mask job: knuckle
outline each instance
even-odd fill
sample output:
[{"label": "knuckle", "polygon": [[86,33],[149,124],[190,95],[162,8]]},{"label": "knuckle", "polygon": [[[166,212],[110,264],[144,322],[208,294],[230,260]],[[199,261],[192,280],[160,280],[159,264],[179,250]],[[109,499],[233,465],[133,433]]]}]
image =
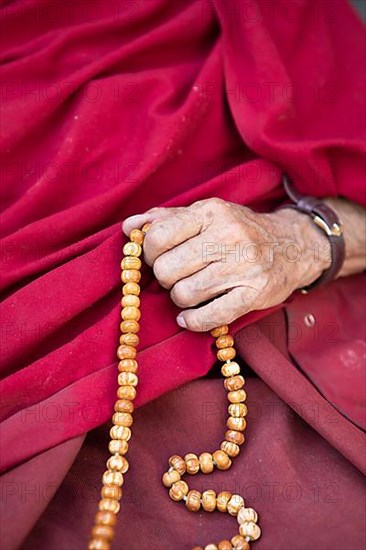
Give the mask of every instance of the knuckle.
[{"label": "knuckle", "polygon": [[195,201],[195,202],[191,204],[190,208],[193,209],[201,208],[201,207],[205,206],[205,204],[211,199],[200,199],[202,200]]},{"label": "knuckle", "polygon": [[164,230],[160,224],[154,224],[149,230],[146,235],[144,243],[144,247],[145,257],[148,264],[151,265],[160,252],[164,246],[164,242],[163,235]]},{"label": "knuckle", "polygon": [[155,215],[160,213],[164,211],[164,208],[160,207],[153,207],[147,211],[148,214],[152,214]]},{"label": "knuckle", "polygon": [[195,208],[208,207],[210,208],[215,207],[221,208],[226,207],[226,201],[218,197],[213,197],[211,198],[199,200],[193,203],[191,206]]},{"label": "knuckle", "polygon": [[204,213],[205,218],[212,223],[216,221],[218,216],[222,218],[227,217],[228,211],[228,204],[222,199],[215,197],[214,198],[208,199],[205,204]]},{"label": "knuckle", "polygon": [[201,321],[199,315],[196,313],[191,313],[193,314],[189,316],[187,320],[186,319],[188,329],[192,331],[199,332],[203,332],[207,330],[207,323],[203,321]]},{"label": "knuckle", "polygon": [[154,249],[159,245],[161,232],[160,228],[156,225],[150,228],[150,229],[147,233],[145,239],[145,246],[149,247],[150,249]]},{"label": "knuckle", "polygon": [[209,204],[220,208],[226,208],[227,206],[226,201],[218,197],[213,197],[209,199],[208,200]]},{"label": "knuckle", "polygon": [[178,281],[173,287],[171,291],[171,297],[173,301],[178,307],[185,308],[190,306],[190,292],[187,283],[182,281]]},{"label": "knuckle", "polygon": [[156,278],[163,287],[168,288],[171,286],[171,280],[170,269],[167,260],[163,256],[159,256],[154,262],[153,267],[154,274]]}]

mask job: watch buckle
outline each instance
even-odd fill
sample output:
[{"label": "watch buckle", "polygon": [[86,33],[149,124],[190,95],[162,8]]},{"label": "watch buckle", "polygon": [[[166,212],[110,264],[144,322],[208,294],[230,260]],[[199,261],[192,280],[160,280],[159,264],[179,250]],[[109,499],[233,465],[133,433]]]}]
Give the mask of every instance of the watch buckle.
[{"label": "watch buckle", "polygon": [[333,223],[330,227],[328,224],[324,219],[317,215],[313,217],[313,222],[327,234],[327,236],[334,236],[338,237],[342,235],[343,231],[343,227],[341,223]]}]

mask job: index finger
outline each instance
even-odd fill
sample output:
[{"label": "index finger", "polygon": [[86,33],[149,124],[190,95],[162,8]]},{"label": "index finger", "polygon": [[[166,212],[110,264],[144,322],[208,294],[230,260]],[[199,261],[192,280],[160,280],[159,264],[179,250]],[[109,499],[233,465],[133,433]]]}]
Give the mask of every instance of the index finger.
[{"label": "index finger", "polygon": [[138,228],[142,228],[144,224],[153,222],[159,219],[163,219],[170,216],[172,211],[178,211],[184,207],[169,208],[159,207],[155,207],[141,214],[133,215],[125,219],[122,225],[122,229],[124,233],[128,236],[132,230]]},{"label": "index finger", "polygon": [[202,222],[190,208],[184,208],[178,211],[172,212],[170,216],[162,220],[155,221],[150,227],[144,242],[144,253],[145,261],[151,266],[158,257],[162,254],[193,237],[197,236],[201,232],[202,226]]}]

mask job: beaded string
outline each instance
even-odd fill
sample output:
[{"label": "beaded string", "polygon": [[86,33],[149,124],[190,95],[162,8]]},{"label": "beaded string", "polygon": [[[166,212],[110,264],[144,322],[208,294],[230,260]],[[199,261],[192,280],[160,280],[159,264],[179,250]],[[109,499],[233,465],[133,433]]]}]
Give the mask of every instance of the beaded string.
[{"label": "beaded string", "polygon": [[[183,457],[175,455],[169,458],[169,469],[163,474],[162,481],[164,486],[169,489],[169,495],[173,501],[182,501],[190,512],[196,512],[202,509],[208,512],[216,510],[236,517],[239,525],[239,533],[228,540],[223,540],[216,544],[208,544],[204,548],[196,546],[191,550],[250,550],[249,542],[257,540],[261,534],[256,511],[252,508],[247,508],[241,495],[223,491],[217,495],[213,490],[207,490],[202,493],[194,489],[190,490],[187,483],[181,478],[186,474],[193,475],[199,472],[209,474],[216,468],[220,470],[228,470],[232,464],[232,459],[238,455],[245,438],[243,433],[246,427],[247,408],[245,404],[246,393],[243,388],[245,381],[240,372],[240,365],[233,360],[236,354],[233,337],[229,333],[227,324],[211,330],[211,334],[216,340],[218,359],[223,362],[221,369],[229,403],[228,411],[227,430],[219,449],[212,453],[204,452],[199,455],[190,452]],[[118,399],[115,404],[110,433],[111,440],[109,444],[110,457],[107,461],[107,470],[103,473],[101,496],[89,543],[88,550],[110,550],[116,523],[116,516],[119,511],[125,474],[130,466],[125,456],[128,451],[136,393],[138,365],[136,358],[139,341],[140,295],[141,259],[143,241],[150,224],[145,224],[142,229],[133,229],[130,234],[130,241],[124,245],[121,266],[122,293],[121,310],[122,321],[120,325],[121,334],[117,354],[119,360],[118,367]]]}]

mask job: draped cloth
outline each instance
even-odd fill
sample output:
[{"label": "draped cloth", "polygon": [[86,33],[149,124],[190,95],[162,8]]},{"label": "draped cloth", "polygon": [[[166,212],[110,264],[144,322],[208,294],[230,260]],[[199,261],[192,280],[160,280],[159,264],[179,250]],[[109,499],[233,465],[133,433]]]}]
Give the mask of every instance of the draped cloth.
[{"label": "draped cloth", "polygon": [[[364,180],[365,61],[362,24],[345,0],[306,0],[269,2],[258,0],[156,0],[76,2],[21,0],[4,3],[1,9],[2,155],[2,275],[1,468],[8,501],[15,500],[23,512],[22,529],[5,529],[9,549],[19,546],[65,475],[87,432],[109,421],[116,392],[116,350],[120,312],[120,261],[123,242],[121,219],[155,206],[182,206],[214,196],[246,205],[258,211],[270,211],[284,200],[281,173],[287,171],[301,193],[319,196],[341,196],[365,205]],[[286,344],[290,351],[277,373],[265,369],[277,358],[275,349],[256,342],[239,348],[241,355],[264,381],[354,467],[362,469],[364,443],[360,429],[365,420],[362,362],[364,347],[361,321],[364,293],[363,276],[333,283],[329,288],[309,296],[292,298],[285,305],[288,325],[302,330]],[[136,406],[141,406],[208,373],[215,359],[211,336],[183,331],[174,322],[178,310],[154,279],[152,271],[144,267],[142,279],[140,382]],[[57,480],[33,515],[26,513],[17,491],[25,479],[34,479],[34,467],[46,477],[45,464]],[[315,398],[331,404],[339,429],[322,430],[295,396],[298,383]],[[235,322],[231,331],[238,334],[275,311],[251,312]],[[303,316],[318,309],[318,335],[305,329]]]}]

